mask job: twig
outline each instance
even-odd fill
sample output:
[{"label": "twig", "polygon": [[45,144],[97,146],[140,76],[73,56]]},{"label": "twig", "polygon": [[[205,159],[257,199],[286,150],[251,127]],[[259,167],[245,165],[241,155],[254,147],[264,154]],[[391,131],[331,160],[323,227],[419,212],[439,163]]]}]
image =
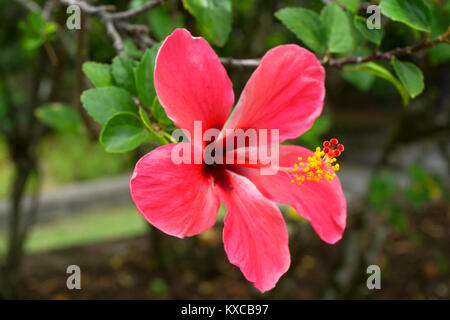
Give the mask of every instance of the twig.
[{"label": "twig", "polygon": [[127,33],[131,37],[133,38],[140,49],[144,49],[149,47],[153,47],[158,42],[153,39],[148,35],[150,29],[145,25],[140,25],[132,24],[124,21],[120,21],[116,23],[117,28]]},{"label": "twig", "polygon": [[331,59],[327,61],[322,62],[323,65],[341,68],[345,65],[350,64],[361,64],[361,63],[379,60],[385,60],[390,61],[393,56],[400,56],[414,53],[423,49],[436,46],[437,44],[450,42],[450,29],[443,34],[431,40],[428,39],[413,45],[401,48],[398,48],[385,52],[376,51],[375,53],[370,56],[353,58],[354,57],[350,57],[341,59]]},{"label": "twig", "polygon": [[109,14],[109,17],[113,20],[121,20],[128,19],[132,17],[136,16],[144,12],[148,11],[161,5],[167,1],[168,0],[157,0],[152,2],[148,2],[141,7],[140,8],[132,9],[125,11],[114,13]]},{"label": "twig", "polygon": [[[153,46],[156,42],[148,36],[148,30],[143,26],[136,25],[123,21],[115,21],[118,20],[124,20],[135,16],[152,9],[166,2],[168,0],[158,0],[148,3],[137,9],[132,9],[120,12],[110,13],[111,6],[93,6],[81,0],[60,0],[62,4],[71,5],[78,5],[85,13],[96,16],[105,24],[108,34],[113,40],[113,44],[119,55],[124,55],[123,41],[117,29],[119,29],[133,35],[138,41],[142,43],[142,47],[148,47]],[[341,68],[345,65],[352,64],[359,64],[372,61],[383,60],[390,60],[394,56],[400,56],[413,53],[429,47],[433,47],[440,43],[450,43],[450,29],[443,34],[431,40],[427,39],[416,44],[401,48],[397,48],[386,52],[376,51],[372,55],[364,57],[351,57],[340,59],[330,59],[322,60],[322,65],[332,67]],[[245,68],[256,68],[260,63],[261,59],[243,59],[221,58],[221,62],[227,66]]]},{"label": "twig", "polygon": [[234,67],[247,67],[251,68],[256,67],[260,64],[261,59],[242,59],[224,58],[220,58],[220,60],[224,65]]},{"label": "twig", "polygon": [[[383,60],[390,61],[393,56],[400,56],[414,53],[423,49],[436,46],[441,43],[450,43],[450,29],[443,34],[431,40],[428,39],[407,47],[398,48],[385,52],[376,51],[372,55],[364,57],[356,57],[358,58],[351,57],[340,59],[334,59],[322,60],[322,65],[332,67],[341,68],[345,65],[352,64],[359,64],[372,61]],[[241,67],[254,68],[258,66],[261,59],[243,59],[221,58],[221,61],[224,65],[232,67]]]},{"label": "twig", "polygon": [[50,61],[53,66],[57,66],[58,64],[58,58],[56,54],[54,49],[48,40],[45,40],[43,44],[45,50],[50,60]]},{"label": "twig", "polygon": [[22,0],[17,0],[15,1],[21,4],[21,5],[25,7],[28,11],[37,13],[41,13],[42,10],[41,9],[39,6],[39,5],[32,1]]},{"label": "twig", "polygon": [[55,4],[54,0],[50,0],[46,1],[43,7],[42,11],[42,15],[45,20],[48,20],[51,14]]},{"label": "twig", "polygon": [[[134,25],[127,22],[117,21],[118,20],[123,20],[128,19],[150,10],[164,3],[169,0],[158,0],[147,3],[140,8],[111,13],[114,8],[113,6],[93,6],[84,1],[78,0],[60,0],[61,3],[68,6],[73,5],[77,6],[86,14],[94,16],[100,19],[105,26],[108,34],[113,39],[113,45],[119,55],[124,55],[124,47],[123,40],[118,30],[119,29],[123,30],[129,33],[135,32],[139,40],[144,42],[148,46],[154,45],[156,42],[151,39],[150,37],[143,35],[143,31],[142,26]],[[148,34],[148,29],[146,31]]]},{"label": "twig", "polygon": [[124,30],[131,33],[147,33],[150,31],[148,27],[145,25],[140,25],[134,24],[127,22],[124,21],[120,21],[116,23],[116,26],[120,29]]},{"label": "twig", "polygon": [[[77,52],[75,56],[76,66],[76,104],[76,108],[92,140],[96,140],[99,136],[99,132],[98,128],[92,119],[87,112],[83,107],[80,97],[86,88],[86,78],[82,70],[83,63],[89,60],[89,53],[88,28],[89,22],[87,19],[77,34]],[[84,13],[81,13],[81,19],[84,19]]]},{"label": "twig", "polygon": [[108,35],[113,39],[113,45],[119,55],[124,55],[124,46],[123,41],[114,24],[112,20],[103,18],[103,21],[107,30]]}]

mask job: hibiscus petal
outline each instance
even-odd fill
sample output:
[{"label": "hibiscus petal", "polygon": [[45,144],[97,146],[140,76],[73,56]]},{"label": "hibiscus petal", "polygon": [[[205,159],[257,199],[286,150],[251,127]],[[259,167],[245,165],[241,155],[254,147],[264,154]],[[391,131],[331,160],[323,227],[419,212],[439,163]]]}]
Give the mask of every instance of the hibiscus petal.
[{"label": "hibiscus petal", "polygon": [[217,55],[205,40],[200,37],[194,37],[185,29],[176,29],[171,35],[166,38],[159,51],[156,60],[154,78],[157,95],[167,114],[178,127],[189,130],[193,134],[194,121],[203,121],[203,130],[211,128],[221,129],[230,111],[234,101],[234,95],[231,82]]},{"label": "hibiscus petal", "polygon": [[[215,222],[220,202],[213,185],[213,178],[205,173],[202,165],[188,164],[175,164],[171,159],[171,153],[173,148],[182,144],[169,144],[158,148],[142,157],[136,165],[130,183],[131,195],[139,212],[149,223],[166,233],[181,238],[198,234],[212,227]],[[191,148],[191,155],[194,151],[194,145],[184,144],[187,148]]]},{"label": "hibiscus petal", "polygon": [[290,263],[290,257],[288,245],[288,233],[285,223],[279,210],[273,202],[264,197],[248,179],[230,172],[224,171],[225,179],[219,180],[217,185],[221,201],[225,204],[227,211],[223,236],[225,250],[231,263],[238,266],[247,280],[254,282],[254,286],[262,292],[272,289],[283,274],[288,270]]},{"label": "hibiscus petal", "polygon": [[[341,187],[340,180],[336,177],[330,181],[322,180],[318,182],[312,181],[305,181],[299,186],[291,182],[291,178],[287,173],[280,171],[274,175],[261,175],[259,169],[251,169],[237,166],[232,169],[239,174],[246,176],[254,183],[264,196],[276,202],[293,206],[297,211],[301,215],[309,221],[322,240],[328,243],[333,244],[341,239],[346,225],[346,200]],[[301,156],[304,159],[313,155],[313,152],[303,147],[302,146],[280,146],[280,167],[292,167],[294,163],[298,162],[297,157]]]},{"label": "hibiscus petal", "polygon": [[232,114],[225,125],[225,128],[233,129],[237,128],[246,129],[250,128],[257,129],[279,129],[280,142],[288,139],[297,137],[309,129],[315,120],[322,112],[325,89],[324,85],[325,73],[324,69],[313,53],[296,45],[282,45],[269,50],[262,59],[261,63],[249,80]]}]

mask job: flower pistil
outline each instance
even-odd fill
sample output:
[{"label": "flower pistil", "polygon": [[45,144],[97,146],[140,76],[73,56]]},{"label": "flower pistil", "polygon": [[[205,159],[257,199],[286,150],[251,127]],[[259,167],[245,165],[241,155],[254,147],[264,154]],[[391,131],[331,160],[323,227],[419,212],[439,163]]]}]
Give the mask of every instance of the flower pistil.
[{"label": "flower pistil", "polygon": [[293,165],[292,172],[293,179],[291,179],[291,183],[295,183],[300,186],[305,180],[308,181],[333,180],[336,176],[335,171],[339,171],[339,164],[336,163],[337,159],[336,158],[340,156],[344,149],[343,145],[338,143],[337,139],[334,138],[329,141],[325,141],[323,144],[324,148],[318,147],[316,149],[313,156],[309,156],[306,160],[301,157],[298,157],[298,162]]}]

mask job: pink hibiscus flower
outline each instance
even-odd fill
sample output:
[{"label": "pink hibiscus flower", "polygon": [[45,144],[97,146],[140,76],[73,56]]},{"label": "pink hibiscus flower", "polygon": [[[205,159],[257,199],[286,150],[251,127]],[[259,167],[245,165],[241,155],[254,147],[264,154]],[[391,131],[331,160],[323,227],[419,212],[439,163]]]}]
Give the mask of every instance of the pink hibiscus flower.
[{"label": "pink hibiscus flower", "polygon": [[[166,233],[181,238],[198,234],[212,227],[215,222],[220,203],[223,202],[227,210],[224,222],[223,240],[226,253],[231,263],[239,267],[246,279],[262,292],[272,289],[280,278],[289,269],[290,257],[288,245],[288,232],[282,216],[275,203],[289,204],[309,221],[320,237],[326,242],[332,244],[341,239],[346,223],[346,201],[335,173],[339,166],[333,163],[344,148],[333,139],[324,143],[324,151],[319,148],[314,152],[299,146],[281,145],[279,151],[279,169],[275,175],[261,175],[258,165],[253,166],[221,164],[217,165],[197,164],[175,164],[171,159],[171,152],[178,143],[162,146],[142,157],[136,165],[130,184],[131,194],[138,210],[149,223]],[[193,37],[186,29],[176,29],[163,43],[157,56],[154,77],[157,95],[167,114],[177,126],[189,132],[194,133],[194,121],[202,121],[203,130],[214,128],[221,130],[230,129],[279,129],[279,142],[297,137],[309,129],[322,110],[325,93],[324,83],[325,71],[312,52],[295,45],[281,45],[268,51],[249,80],[232,114],[228,117],[234,102],[234,95],[231,82],[217,55],[203,38]],[[193,152],[203,152],[205,145],[189,144]]]}]

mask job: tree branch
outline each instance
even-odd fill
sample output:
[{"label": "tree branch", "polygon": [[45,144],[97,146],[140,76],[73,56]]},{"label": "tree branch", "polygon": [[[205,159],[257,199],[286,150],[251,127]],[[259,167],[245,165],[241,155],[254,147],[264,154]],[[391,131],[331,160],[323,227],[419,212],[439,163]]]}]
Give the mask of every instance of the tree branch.
[{"label": "tree branch", "polygon": [[[68,5],[78,5],[82,11],[90,15],[97,16],[104,24],[110,37],[112,38],[114,47],[120,56],[124,54],[123,41],[118,31],[120,30],[134,36],[135,39],[142,44],[141,47],[152,47],[157,42],[148,36],[148,29],[143,26],[135,25],[122,20],[130,18],[152,9],[164,3],[169,0],[158,0],[147,3],[139,8],[119,12],[111,13],[112,6],[93,6],[81,0],[60,0],[61,3]],[[371,56],[361,57],[350,57],[339,59],[325,59],[321,61],[322,65],[329,67],[335,67],[341,69],[344,65],[353,64],[359,64],[372,61],[385,60],[390,61],[393,56],[400,56],[414,53],[423,49],[436,46],[441,43],[450,43],[450,29],[443,34],[433,39],[427,39],[413,45],[394,49],[386,52],[376,51]],[[261,58],[251,59],[236,59],[223,57],[219,59],[225,66],[243,68],[255,68],[260,64]]]},{"label": "tree branch", "polygon": [[132,9],[120,12],[114,13],[109,14],[110,19],[115,20],[121,20],[128,19],[150,10],[159,6],[166,2],[168,0],[157,0],[152,2],[148,2],[141,7],[136,9]]},{"label": "tree branch", "polygon": [[341,68],[345,65],[350,64],[359,64],[372,61],[381,60],[385,60],[390,61],[393,56],[400,56],[414,53],[421,50],[428,48],[433,47],[441,43],[450,43],[450,29],[443,34],[433,39],[427,39],[413,45],[405,47],[395,49],[385,52],[376,51],[371,56],[352,58],[354,57],[350,57],[341,59],[330,59],[327,61],[322,61],[322,65]]},{"label": "tree branch", "polygon": [[113,45],[119,55],[124,55],[124,46],[122,38],[116,28],[112,20],[104,18],[102,19],[105,25],[108,34],[113,40]]},{"label": "tree branch", "polygon": [[[322,65],[332,67],[341,68],[345,65],[352,64],[359,64],[372,61],[385,60],[390,61],[393,56],[400,56],[414,53],[421,50],[435,46],[441,43],[450,43],[450,29],[443,34],[433,39],[427,39],[410,46],[394,49],[386,52],[376,51],[372,55],[364,57],[356,57],[358,58],[351,57],[340,59],[330,59],[321,61]],[[243,59],[221,58],[221,61],[224,65],[232,67],[253,68],[257,67],[259,64],[261,59]]]},{"label": "tree branch", "polygon": [[260,63],[261,59],[239,59],[227,58],[221,57],[223,58],[220,58],[221,63],[227,66],[234,67],[241,67],[245,68],[246,67],[250,68],[257,67]]},{"label": "tree branch", "polygon": [[[118,29],[129,33],[132,31],[137,34],[139,40],[144,42],[150,46],[156,43],[149,37],[143,34],[143,29],[138,26],[132,27],[135,26],[127,22],[117,21],[118,20],[123,20],[128,19],[150,10],[164,3],[169,0],[158,0],[147,3],[140,8],[110,13],[116,8],[113,6],[93,6],[84,1],[78,0],[60,0],[61,3],[68,6],[73,5],[77,6],[86,14],[99,18],[106,28],[108,34],[113,41],[113,45],[119,55],[124,55],[124,46],[123,41]],[[138,28],[140,32],[137,32]]]}]

